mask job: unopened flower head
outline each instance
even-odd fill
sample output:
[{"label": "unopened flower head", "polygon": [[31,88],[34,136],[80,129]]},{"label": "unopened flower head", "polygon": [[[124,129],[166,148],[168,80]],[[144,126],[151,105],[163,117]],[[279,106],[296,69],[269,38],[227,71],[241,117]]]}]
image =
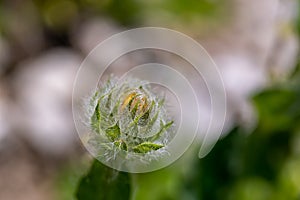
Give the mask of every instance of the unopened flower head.
[{"label": "unopened flower head", "polygon": [[124,154],[127,158],[140,157],[152,159],[155,154],[154,158],[165,152],[165,148],[172,136],[172,126],[173,122],[168,115],[164,105],[165,99],[152,92],[152,88],[148,82],[135,79],[128,78],[124,80],[120,80],[116,77],[112,77],[99,87],[89,99],[88,118],[88,124],[91,130],[91,136],[88,142],[95,148],[99,150],[98,155],[106,160],[114,159],[119,154]]}]

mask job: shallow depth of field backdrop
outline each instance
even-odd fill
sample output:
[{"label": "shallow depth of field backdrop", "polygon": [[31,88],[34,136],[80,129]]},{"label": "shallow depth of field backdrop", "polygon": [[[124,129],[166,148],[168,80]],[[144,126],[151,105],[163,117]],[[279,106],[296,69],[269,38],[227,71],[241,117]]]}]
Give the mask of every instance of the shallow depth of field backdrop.
[{"label": "shallow depth of field backdrop", "polygon": [[[137,0],[0,0],[0,200],[49,200],[94,199],[106,192],[115,192],[117,199],[125,199],[128,194],[130,199],[157,200],[219,200],[300,200],[300,81],[299,48],[300,18],[298,14],[299,1],[293,0],[157,0],[153,1]],[[180,159],[172,165],[160,171],[134,176],[130,183],[121,182],[111,186],[101,172],[102,166],[97,166],[87,188],[78,189],[79,182],[88,171],[92,163],[92,159],[82,145],[76,132],[72,117],[71,102],[72,86],[76,72],[84,58],[97,44],[113,34],[128,29],[143,26],[156,26],[170,28],[188,35],[201,43],[211,55],[220,69],[226,87],[228,112],[223,136],[208,156],[203,159],[197,159],[197,148],[192,148]],[[146,59],[142,53],[138,53],[118,63],[121,67],[130,66],[137,59]],[[199,113],[207,114],[205,109]],[[130,191],[124,185],[129,184]]]}]

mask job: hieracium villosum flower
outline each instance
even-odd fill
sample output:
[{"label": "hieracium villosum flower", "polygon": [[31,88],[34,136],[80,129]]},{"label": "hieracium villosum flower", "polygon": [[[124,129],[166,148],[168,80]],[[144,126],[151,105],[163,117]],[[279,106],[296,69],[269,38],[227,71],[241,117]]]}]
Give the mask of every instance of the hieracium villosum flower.
[{"label": "hieracium villosum flower", "polygon": [[172,127],[173,122],[168,115],[164,104],[165,100],[159,95],[152,92],[151,86],[148,82],[130,78],[120,80],[115,77],[110,77],[102,86],[98,87],[92,96],[89,100],[89,104],[88,123],[92,131],[93,136],[89,142],[94,146],[98,146],[103,152],[98,152],[108,160],[113,158],[119,153],[124,152],[128,155],[137,155],[142,156],[156,152],[163,152],[171,137]]}]

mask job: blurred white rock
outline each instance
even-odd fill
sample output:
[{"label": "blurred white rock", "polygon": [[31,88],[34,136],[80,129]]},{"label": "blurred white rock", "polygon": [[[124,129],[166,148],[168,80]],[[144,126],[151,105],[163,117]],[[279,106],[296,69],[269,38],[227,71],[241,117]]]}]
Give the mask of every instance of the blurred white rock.
[{"label": "blurred white rock", "polygon": [[291,73],[296,65],[298,61],[299,45],[299,39],[295,30],[294,25],[298,15],[299,9],[299,2],[295,1],[285,0],[280,1],[280,6],[278,6],[278,11],[276,17],[276,38],[271,51],[268,65],[271,75],[276,79],[286,79]]},{"label": "blurred white rock", "polygon": [[82,50],[84,54],[87,54],[99,44],[106,39],[113,35],[122,31],[120,27],[119,27],[112,21],[108,19],[95,18],[82,23],[80,26],[73,30],[73,36],[72,40],[75,46],[78,46],[80,50]]},{"label": "blurred white rock", "polygon": [[262,66],[258,66],[252,60],[245,56],[240,54],[231,55],[221,55],[215,58],[217,65],[220,66],[220,70],[222,75],[226,90],[228,93],[228,98],[248,98],[252,94],[265,85],[266,81],[266,69]]},{"label": "blurred white rock", "polygon": [[[10,112],[11,112],[10,108],[11,108],[8,97],[7,98],[7,93],[4,88],[0,81],[0,142],[7,136],[11,129],[10,118]],[[0,145],[0,152],[1,150],[1,143]]]},{"label": "blurred white rock", "polygon": [[63,155],[72,150],[77,134],[74,128],[71,106],[71,99],[73,82],[75,78],[76,72],[80,65],[81,61],[80,57],[70,50],[64,49],[52,49],[39,57],[20,64],[18,73],[15,78],[15,83],[14,83],[18,107],[19,110],[16,113],[14,123],[22,134],[36,147],[42,152],[57,155]]}]

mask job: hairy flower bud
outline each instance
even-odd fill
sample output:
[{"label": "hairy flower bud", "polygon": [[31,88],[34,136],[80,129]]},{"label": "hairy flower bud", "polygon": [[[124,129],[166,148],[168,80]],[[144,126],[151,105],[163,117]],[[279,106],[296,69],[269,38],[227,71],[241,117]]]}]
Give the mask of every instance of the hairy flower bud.
[{"label": "hairy flower bud", "polygon": [[106,152],[98,152],[108,160],[114,158],[119,152],[124,152],[128,155],[138,154],[142,156],[157,151],[163,151],[171,137],[171,127],[173,123],[169,118],[164,103],[164,99],[153,93],[149,83],[135,79],[118,80],[117,78],[112,77],[100,87],[95,92],[89,101],[90,113],[88,113],[89,125],[92,131],[93,137],[91,137],[89,142],[95,146],[99,146],[101,150]]}]

